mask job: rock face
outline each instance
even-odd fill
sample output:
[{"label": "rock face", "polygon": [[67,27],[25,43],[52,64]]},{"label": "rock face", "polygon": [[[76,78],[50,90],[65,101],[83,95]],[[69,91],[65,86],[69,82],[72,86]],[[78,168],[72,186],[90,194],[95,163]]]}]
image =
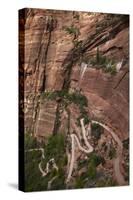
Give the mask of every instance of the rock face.
[{"label": "rock face", "polygon": [[38,113],[36,125],[35,134],[40,137],[47,137],[51,134],[52,134],[54,130],[54,126],[56,118],[56,116],[57,104],[55,102],[49,101],[47,102],[45,102],[41,103]]},{"label": "rock face", "polygon": [[[23,113],[24,111],[25,130],[40,138],[46,138],[51,134],[58,132],[60,130],[66,130],[67,125],[67,120],[65,120],[65,115],[62,111],[61,100],[57,96],[54,100],[46,101],[42,97],[44,93],[48,92],[68,90],[69,92],[74,91],[80,91],[88,98],[88,104],[87,111],[91,119],[97,119],[105,123],[115,129],[121,139],[123,140],[127,138],[129,133],[129,79],[129,31],[128,16],[124,15],[118,15],[65,11],[57,11],[34,9],[25,9],[20,11],[19,22],[20,31],[19,40],[19,45],[20,51],[19,56],[20,60],[19,64],[20,72],[20,118],[23,118]],[[114,75],[107,73],[101,68],[93,67],[90,61],[93,57],[99,56],[99,54],[114,61],[116,65],[120,62],[122,63],[119,71]],[[87,68],[84,72],[82,79],[81,76],[81,63],[87,63]],[[80,112],[72,108],[69,108],[70,113],[72,109],[73,109],[73,113]],[[62,119],[65,129],[59,119]],[[74,117],[71,118],[75,121]]]}]

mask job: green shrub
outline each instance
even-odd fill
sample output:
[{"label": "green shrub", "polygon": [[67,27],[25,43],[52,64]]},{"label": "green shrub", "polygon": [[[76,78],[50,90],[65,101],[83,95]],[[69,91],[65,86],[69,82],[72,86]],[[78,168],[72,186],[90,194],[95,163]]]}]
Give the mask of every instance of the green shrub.
[{"label": "green shrub", "polygon": [[67,104],[73,103],[82,107],[85,106],[89,105],[88,104],[87,98],[83,95],[78,92],[76,92],[70,93],[65,90],[63,90],[59,91],[47,92],[42,93],[42,97],[45,99],[50,100],[56,100],[57,97],[61,98],[64,101],[62,102],[69,103]]},{"label": "green shrub", "polygon": [[63,157],[64,159],[65,153],[65,139],[63,134],[59,134],[51,136],[48,140],[48,142],[45,148],[45,161],[47,162],[52,158],[54,158],[56,163],[59,164],[61,164]]},{"label": "green shrub", "polygon": [[95,154],[97,153],[93,153],[91,154],[90,154],[89,159],[88,163],[89,161],[88,168],[88,177],[91,179],[95,179],[97,174],[97,169],[96,169],[98,165],[102,164],[100,163],[104,164],[105,161],[104,158],[99,155]]},{"label": "green shrub", "polygon": [[109,73],[112,75],[115,75],[117,73],[116,66],[115,62],[111,59],[106,57],[106,56],[101,55],[98,47],[97,50],[96,56],[92,57],[93,58],[88,59],[88,61],[92,66],[98,68],[96,69],[101,69],[99,68],[103,69],[104,72]]},{"label": "green shrub", "polygon": [[71,34],[77,36],[80,34],[79,30],[76,26],[75,28],[73,25],[69,27],[65,27],[65,31],[69,34]]},{"label": "green shrub", "polygon": [[[45,162],[47,162],[52,158],[54,158],[57,165],[59,169],[56,173],[57,178],[54,180],[51,186],[51,189],[65,189],[65,174],[64,167],[66,166],[67,162],[67,158],[65,150],[65,138],[63,134],[56,134],[58,135],[51,136],[49,139],[47,144],[45,148]],[[55,173],[51,175],[51,178],[55,176]]]},{"label": "green shrub", "polygon": [[58,96],[62,101],[62,105],[63,103],[66,108],[69,104],[73,103],[77,105],[79,107],[81,115],[77,118],[77,123],[79,127],[80,125],[80,119],[83,118],[84,118],[84,123],[86,124],[90,122],[90,120],[88,116],[88,114],[85,109],[85,107],[89,106],[88,105],[88,101],[86,97],[86,96],[83,95],[79,92],[75,92],[69,93],[68,91],[64,90],[60,91],[46,92],[45,91],[42,95],[43,98],[49,100],[56,100]]},{"label": "green shrub", "polygon": [[[52,136],[48,139],[48,143],[44,146],[45,159],[43,161],[42,159],[42,155],[41,151],[25,151],[25,191],[34,191],[47,190],[48,182],[49,181],[55,176],[57,176],[57,178],[53,182],[51,186],[51,189],[65,189],[65,168],[64,168],[67,162],[67,159],[65,151],[65,139],[63,134],[59,134]],[[58,172],[54,169],[53,169],[44,177],[41,176],[41,173],[38,168],[38,164],[42,161],[43,170],[44,168],[45,170],[46,164],[51,158],[54,158],[56,163],[59,168]],[[28,146],[28,150],[30,146],[31,147],[37,148],[37,146],[33,145],[31,141],[34,141],[32,137],[31,140]],[[30,140],[28,137],[28,141]]]},{"label": "green shrub", "polygon": [[129,138],[125,139],[123,142],[123,146],[125,149],[129,149]]},{"label": "green shrub", "polygon": [[75,104],[80,106],[83,107],[83,106],[87,107],[88,103],[87,98],[83,95],[79,94],[81,93],[74,92],[74,93],[69,94],[68,98],[70,102],[75,103]]},{"label": "green shrub", "polygon": [[105,161],[104,158],[97,154],[93,152],[93,154],[92,152],[89,156],[89,162],[93,163],[96,167],[100,164],[102,163],[103,165]]},{"label": "green shrub", "polygon": [[[80,180],[79,179],[79,184],[81,180],[83,181],[80,183],[85,183],[88,179],[91,180],[96,179],[97,173],[97,166],[102,163],[103,165],[104,161],[105,163],[104,158],[97,154],[93,152],[94,153],[91,153],[88,157],[88,159],[79,161],[78,164],[78,170],[79,170],[86,167],[86,171],[83,173],[81,177],[83,178]],[[81,187],[81,186],[82,185],[78,186]]]},{"label": "green shrub", "polygon": [[99,48],[97,48],[96,60],[98,64],[100,60],[100,57]]},{"label": "green shrub", "polygon": [[31,135],[27,133],[24,137],[25,141],[25,153],[24,160],[25,176],[24,175],[25,183],[25,191],[32,191],[43,190],[47,189],[46,179],[44,180],[41,176],[41,174],[38,168],[38,165],[41,161],[42,154],[41,151],[29,151],[27,150],[39,148],[39,145],[36,139],[37,138],[32,137]]},{"label": "green shrub", "polygon": [[117,72],[115,64],[108,63],[110,64],[106,66],[108,67],[104,68],[104,72],[108,73],[108,71],[111,75],[115,75]]},{"label": "green shrub", "polygon": [[[93,57],[89,59],[89,63],[93,66],[97,67],[98,68],[102,68],[106,67],[106,61],[107,63],[106,58],[105,56],[99,56],[99,58],[98,58],[94,56],[95,57]],[[97,59],[98,59],[98,60],[97,61]]]},{"label": "green shrub", "polygon": [[79,117],[77,119],[77,125],[80,126],[81,126],[80,120],[83,118],[84,120],[84,125],[88,124],[90,121],[89,117],[87,113],[84,109],[81,109],[80,111],[81,113]]},{"label": "green shrub", "polygon": [[102,127],[98,124],[97,123],[93,123],[92,125],[91,123],[91,135],[97,140],[99,140],[101,136],[101,134],[102,134],[104,130],[103,127]]},{"label": "green shrub", "polygon": [[83,41],[82,40],[78,41],[79,40],[75,40],[73,41],[74,47],[78,48],[82,48],[82,43]]},{"label": "green shrub", "polygon": [[75,182],[75,188],[79,189],[84,187],[84,181],[82,177],[76,177]]},{"label": "green shrub", "polygon": [[65,189],[66,188],[65,179],[65,174],[63,169],[59,168],[59,172],[58,170],[56,173],[57,178],[52,182],[51,189],[54,190]]},{"label": "green shrub", "polygon": [[85,160],[78,160],[78,169],[84,168],[83,167],[88,165],[88,159],[83,159]]},{"label": "green shrub", "polygon": [[88,177],[91,179],[95,179],[96,177],[97,171],[96,170],[96,166],[94,162],[92,160],[90,163],[89,161],[88,170]]},{"label": "green shrub", "polygon": [[98,47],[97,50],[96,56],[93,57],[89,59],[88,60],[90,64],[97,67],[102,68],[106,67],[108,61],[107,57],[100,54],[99,49]]},{"label": "green shrub", "polygon": [[46,91],[42,93],[42,97],[45,99],[46,98],[48,100],[55,100],[57,96],[57,92],[56,91],[52,92],[50,91]]},{"label": "green shrub", "polygon": [[112,159],[116,157],[116,150],[112,145],[109,152],[109,158]]},{"label": "green shrub", "polygon": [[39,145],[35,137],[31,136],[30,133],[25,133],[24,138],[24,149],[26,150],[30,149],[37,148]]},{"label": "green shrub", "polygon": [[103,177],[103,178],[97,181],[96,186],[97,187],[105,187],[116,186],[117,185],[116,181],[109,177]]}]

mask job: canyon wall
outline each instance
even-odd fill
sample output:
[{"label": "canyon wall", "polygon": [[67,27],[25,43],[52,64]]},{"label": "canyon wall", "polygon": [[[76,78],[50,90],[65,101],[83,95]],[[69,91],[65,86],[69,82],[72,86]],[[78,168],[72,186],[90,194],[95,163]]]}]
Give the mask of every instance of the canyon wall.
[{"label": "canyon wall", "polygon": [[[63,111],[60,98],[56,98],[48,101],[43,97],[46,92],[62,91],[64,90],[70,92],[75,91],[79,91],[88,99],[88,106],[86,110],[90,118],[99,120],[111,127],[112,127],[122,140],[127,139],[129,132],[129,20],[127,15],[118,15],[94,13],[67,11],[57,11],[34,9],[25,9],[20,12],[19,21],[20,34],[19,35],[19,51],[20,99],[20,117],[24,122],[24,127],[25,131],[30,133],[41,139],[47,138],[50,134],[55,134],[59,131],[66,131],[68,118],[67,114]],[[98,56],[99,54],[107,57],[115,62],[117,67],[120,66],[115,75],[105,72],[97,66],[93,67],[90,61],[92,58]],[[71,120],[76,120],[80,114],[78,109],[75,105],[71,105],[68,110],[72,113]],[[87,63],[87,68],[83,70],[81,66],[85,63]]]}]

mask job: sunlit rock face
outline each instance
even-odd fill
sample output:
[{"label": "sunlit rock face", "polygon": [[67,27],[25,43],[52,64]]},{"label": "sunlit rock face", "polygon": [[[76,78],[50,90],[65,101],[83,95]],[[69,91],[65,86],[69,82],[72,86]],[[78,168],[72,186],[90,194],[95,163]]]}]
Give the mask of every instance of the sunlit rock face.
[{"label": "sunlit rock face", "polygon": [[[64,114],[60,98],[56,97],[48,102],[43,98],[43,94],[47,92],[60,91],[66,90],[70,92],[75,91],[80,91],[88,99],[88,106],[86,109],[90,118],[99,120],[113,128],[122,140],[128,138],[129,104],[129,39],[129,33],[128,16],[113,15],[109,14],[91,13],[67,11],[58,11],[34,9],[26,9],[24,12],[25,18],[20,14],[20,68],[24,73],[24,110],[25,130],[30,132],[39,138],[46,138],[57,131],[62,130],[66,132],[68,116]],[[122,64],[117,73],[113,75],[109,72],[105,72],[100,66],[99,61],[93,66],[91,60],[99,56],[111,59],[105,64],[108,65],[113,62],[117,65],[120,61]],[[75,120],[75,115],[80,115],[80,111],[73,106],[68,105],[69,111],[73,113],[71,118]],[[87,66],[81,78],[82,69],[80,68],[84,62]],[[20,81],[23,88],[23,82]]]}]

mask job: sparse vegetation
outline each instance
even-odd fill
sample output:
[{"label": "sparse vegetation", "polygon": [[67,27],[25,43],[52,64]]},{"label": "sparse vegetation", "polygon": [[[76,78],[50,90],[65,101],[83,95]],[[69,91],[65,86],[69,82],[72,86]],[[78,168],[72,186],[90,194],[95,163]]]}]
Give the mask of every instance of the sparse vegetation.
[{"label": "sparse vegetation", "polygon": [[78,92],[76,92],[70,93],[65,90],[60,90],[62,91],[52,91],[54,92],[48,91],[43,93],[42,96],[42,97],[47,99],[48,100],[56,100],[58,98],[62,99],[63,102],[67,104],[73,103],[80,106],[80,107],[87,106],[88,104],[88,102],[85,96]]},{"label": "sparse vegetation", "polygon": [[45,162],[49,162],[47,161],[54,157],[55,161],[58,164],[56,165],[61,165],[63,160],[64,160],[65,150],[65,139],[63,134],[59,134],[51,136],[48,140],[48,142],[45,148]]},{"label": "sparse vegetation", "polygon": [[96,172],[97,174],[96,170],[96,166],[94,162],[92,161],[91,161],[88,166],[88,177],[91,179],[95,179],[96,177]]},{"label": "sparse vegetation", "polygon": [[65,27],[65,30],[68,34],[79,35],[79,33],[80,33],[78,28],[73,26],[72,24],[70,27]]},{"label": "sparse vegetation", "polygon": [[80,32],[78,28],[72,25],[69,27],[63,27],[64,30],[69,34],[74,36],[74,41],[80,34]]},{"label": "sparse vegetation", "polygon": [[39,144],[36,139],[36,138],[32,136],[28,133],[27,132],[24,136],[24,149],[26,150],[34,148],[36,148],[40,145]]},{"label": "sparse vegetation", "polygon": [[78,41],[79,40],[73,40],[74,47],[78,48],[82,48],[82,45],[83,41],[82,40]]},{"label": "sparse vegetation", "polygon": [[98,64],[100,62],[101,56],[100,58],[99,48],[97,48],[96,60]]},{"label": "sparse vegetation", "polygon": [[84,180],[82,176],[78,177],[75,179],[75,188],[77,189],[84,188],[85,181]]},{"label": "sparse vegetation", "polygon": [[123,142],[123,146],[125,149],[129,149],[129,138],[125,139]]},{"label": "sparse vegetation", "polygon": [[[65,180],[65,173],[63,169],[59,168],[59,170],[56,174],[57,178],[53,181],[51,189],[54,190],[66,189]],[[55,176],[54,174],[53,177]]]},{"label": "sparse vegetation", "polygon": [[77,183],[83,183],[84,181],[84,184],[86,179],[86,181],[89,180],[87,181],[91,180],[95,180],[97,175],[97,166],[101,164],[104,164],[105,161],[103,160],[105,159],[96,153],[95,152],[91,153],[88,157],[88,159],[84,160],[80,160],[78,163],[78,170],[80,170],[82,168],[86,168],[86,171],[83,173],[82,178],[83,179],[78,179],[79,182]]},{"label": "sparse vegetation", "polygon": [[89,158],[89,162],[92,162],[96,167],[100,164],[102,163],[103,165],[105,161],[104,158],[94,152],[90,154]]},{"label": "sparse vegetation", "polygon": [[85,107],[83,106],[87,107],[88,103],[87,98],[83,95],[79,93],[75,92],[75,93],[70,94],[69,99],[69,101],[75,103],[75,104],[80,106],[81,107]]},{"label": "sparse vegetation", "polygon": [[114,178],[107,177],[103,177],[97,181],[96,186],[97,187],[105,187],[116,186],[117,184],[115,180],[112,179]]},{"label": "sparse vegetation", "polygon": [[[55,176],[57,176],[55,180],[52,184],[51,189],[65,189],[65,173],[64,168],[67,162],[67,159],[65,151],[65,139],[63,135],[64,134],[58,134],[54,136],[52,136],[50,137],[46,146],[44,146],[45,152],[45,159],[44,159],[42,164],[45,170],[46,164],[50,159],[54,157],[55,161],[59,168],[58,172],[54,169],[48,173],[45,177],[42,177],[40,172],[38,168],[38,164],[40,163],[41,159],[41,152],[39,151],[25,151],[25,184],[26,182],[25,189],[27,191],[32,191],[47,190],[48,182],[49,181]],[[36,148],[39,146],[37,145],[35,145],[35,139],[31,138],[30,139],[30,145],[28,145],[28,149],[32,148]],[[29,141],[29,137],[30,136],[26,135],[26,141]],[[37,144],[37,140],[36,143]],[[33,145],[32,143],[33,141]]]},{"label": "sparse vegetation", "polygon": [[49,91],[43,93],[42,96],[45,99],[49,100],[53,100],[60,99],[65,106],[66,108],[69,104],[73,103],[76,104],[79,108],[81,114],[80,115],[77,119],[77,123],[79,127],[80,125],[80,119],[83,118],[84,118],[84,123],[87,124],[90,120],[88,116],[88,114],[86,110],[85,111],[85,107],[89,106],[88,105],[88,101],[86,97],[79,92],[74,92],[70,93],[65,90],[61,90],[63,91],[55,91],[51,92]]},{"label": "sparse vegetation", "polygon": [[85,160],[78,160],[78,170],[79,170],[85,166],[89,165],[88,164],[88,159],[83,159]]},{"label": "sparse vegetation", "polygon": [[32,191],[39,190],[43,189],[42,185],[43,186],[44,184],[44,190],[45,188],[46,189],[44,181],[44,179],[42,179],[40,172],[38,169],[38,164],[41,160],[41,152],[39,151],[26,151],[30,149],[38,148],[38,143],[34,137],[30,136],[30,134],[25,134],[25,166],[25,191]]},{"label": "sparse vegetation", "polygon": [[101,136],[101,134],[102,134],[104,130],[103,131],[103,127],[102,127],[98,124],[95,123],[91,124],[91,131],[92,129],[91,133],[94,138],[94,139],[99,140]]},{"label": "sparse vegetation", "polygon": [[81,114],[80,115],[77,119],[77,125],[80,126],[80,119],[84,118],[82,119],[84,119],[84,123],[85,125],[89,123],[90,121],[88,114],[85,110],[85,109],[81,107],[80,110]]},{"label": "sparse vegetation", "polygon": [[108,72],[107,73],[109,72],[111,75],[115,75],[117,73],[116,69],[116,66],[112,61],[108,61],[108,65],[107,63],[106,68],[104,68],[104,72]]},{"label": "sparse vegetation", "polygon": [[117,72],[116,68],[116,64],[115,61],[111,60],[113,59],[107,58],[107,57],[100,54],[99,48],[97,48],[97,51],[96,56],[92,57],[93,58],[88,59],[88,61],[92,66],[93,67],[97,68],[98,69],[102,69],[104,72],[109,73],[112,75],[115,75]]},{"label": "sparse vegetation", "polygon": [[109,152],[109,158],[112,159],[116,157],[116,150],[112,145]]},{"label": "sparse vegetation", "polygon": [[100,174],[97,171],[97,169],[98,165],[102,164],[102,166],[105,162],[104,158],[99,155],[95,152],[92,152],[88,157],[88,159],[79,161],[78,164],[78,170],[81,170],[83,168],[85,171],[78,177],[76,179],[75,187],[78,188],[83,188],[89,185],[89,187],[95,187],[93,186],[99,187],[114,186],[118,184],[110,177],[105,174],[104,171]]}]

